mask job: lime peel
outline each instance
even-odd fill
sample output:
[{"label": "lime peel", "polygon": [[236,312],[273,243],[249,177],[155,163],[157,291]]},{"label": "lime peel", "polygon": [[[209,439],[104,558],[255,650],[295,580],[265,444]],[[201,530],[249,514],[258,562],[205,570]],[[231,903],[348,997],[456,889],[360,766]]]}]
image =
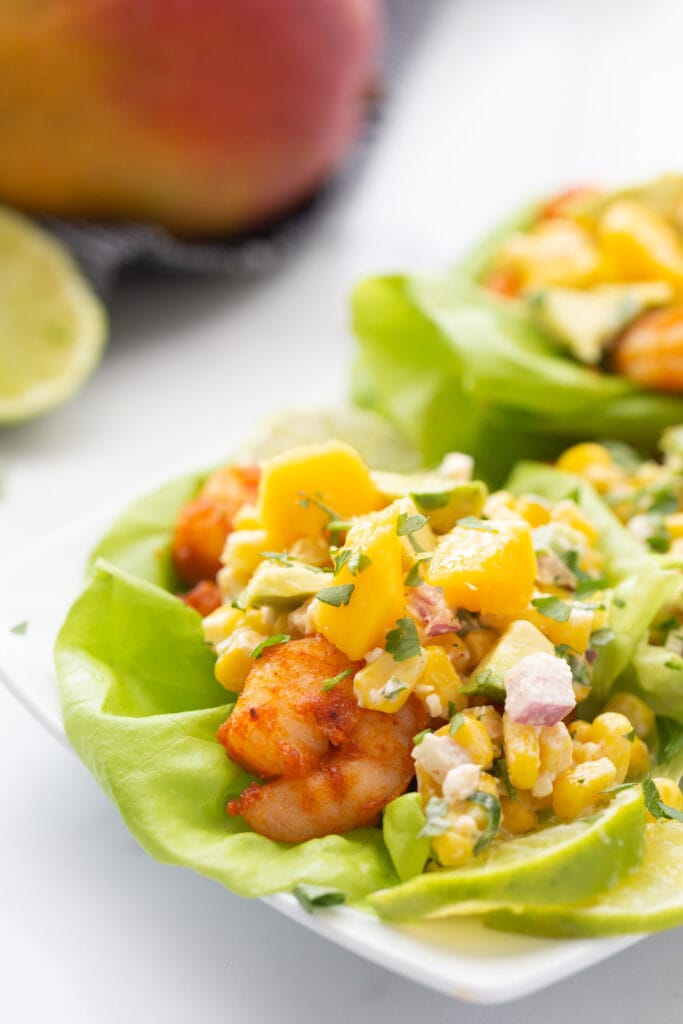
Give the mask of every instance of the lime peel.
[{"label": "lime peel", "polygon": [[51,236],[17,213],[0,207],[0,424],[12,423],[31,418],[47,411],[68,398],[79,388],[98,363],[106,340],[107,320],[104,309],[66,250]]},{"label": "lime peel", "polygon": [[466,904],[470,913],[492,906],[539,903],[555,905],[592,901],[602,892],[618,884],[641,862],[645,847],[645,815],[642,789],[634,786],[616,796],[608,807],[591,816],[568,824],[553,825],[530,834],[499,842],[477,861],[461,868],[429,871],[393,888],[381,890],[369,897],[369,903],[381,918],[399,921],[449,916],[461,913]]}]

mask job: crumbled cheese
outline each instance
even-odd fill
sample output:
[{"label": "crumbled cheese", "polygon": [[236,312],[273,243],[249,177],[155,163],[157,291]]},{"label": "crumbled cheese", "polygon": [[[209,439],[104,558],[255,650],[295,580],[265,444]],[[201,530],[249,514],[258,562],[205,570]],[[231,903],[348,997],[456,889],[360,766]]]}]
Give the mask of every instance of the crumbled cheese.
[{"label": "crumbled cheese", "polygon": [[363,658],[367,664],[371,664],[376,661],[385,653],[382,647],[376,647],[363,655]]},{"label": "crumbled cheese", "polygon": [[310,636],[316,633],[314,618],[316,599],[311,599],[290,613],[287,620],[288,626],[292,631],[297,632],[303,636]]},{"label": "crumbled cheese", "polygon": [[448,804],[453,804],[467,799],[476,791],[482,770],[477,764],[470,764],[462,764],[449,770],[442,784],[442,789],[444,798]]},{"label": "crumbled cheese", "polygon": [[419,745],[414,748],[412,756],[417,764],[440,785],[450,770],[460,765],[471,763],[471,759],[468,753],[451,737],[447,735],[438,736],[432,733],[428,733]]}]

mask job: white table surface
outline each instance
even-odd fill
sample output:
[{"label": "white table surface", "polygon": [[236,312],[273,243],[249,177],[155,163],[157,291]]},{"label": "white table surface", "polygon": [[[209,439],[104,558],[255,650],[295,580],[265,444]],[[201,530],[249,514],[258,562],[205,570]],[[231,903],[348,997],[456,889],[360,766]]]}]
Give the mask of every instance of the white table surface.
[{"label": "white table surface", "polygon": [[[678,0],[565,0],[444,0],[395,98],[384,133],[360,181],[343,197],[303,252],[267,280],[236,290],[219,281],[149,280],[126,283],[118,293],[107,357],[89,385],[75,400],[47,418],[0,434],[0,468],[5,492],[0,505],[0,558],[87,510],[191,457],[198,463],[224,439],[226,452],[258,419],[276,406],[341,400],[352,350],[345,299],[352,281],[364,271],[445,265],[484,227],[526,196],[577,181],[624,181],[683,166],[683,135],[681,129],[683,7]],[[501,1008],[458,1005],[346,953],[257,903],[243,901],[191,873],[155,864],[138,848],[83,767],[44,733],[6,693],[0,691],[0,1021],[101,1024],[215,1022],[371,1022],[458,1021],[462,1024],[599,1021],[672,1023],[681,1019],[683,932],[661,935],[547,991]]]}]

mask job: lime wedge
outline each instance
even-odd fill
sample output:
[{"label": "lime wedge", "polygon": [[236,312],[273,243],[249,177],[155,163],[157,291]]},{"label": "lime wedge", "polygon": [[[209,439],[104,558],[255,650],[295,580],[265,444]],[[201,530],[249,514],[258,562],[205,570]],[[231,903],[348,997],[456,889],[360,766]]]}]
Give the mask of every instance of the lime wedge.
[{"label": "lime wedge", "polygon": [[77,390],[98,362],[106,336],[106,317],[101,305],[69,256],[53,238],[16,213],[0,207],[0,423],[6,424],[36,416],[59,404]]},{"label": "lime wedge", "polygon": [[646,852],[640,867],[623,882],[591,906],[573,907],[549,907],[531,906],[499,909],[484,918],[486,925],[502,930],[557,937],[584,937],[657,931],[683,925],[683,824],[673,821],[648,824],[646,831]]},{"label": "lime wedge", "polygon": [[552,825],[533,833],[500,842],[470,865],[460,868],[429,871],[393,888],[381,890],[368,898],[371,906],[384,919],[400,921],[478,913],[492,909],[501,904],[563,904],[592,901],[603,891],[619,884],[640,862],[644,854],[645,836],[644,802],[640,787],[632,787],[616,796],[608,807],[594,815],[568,824]]},{"label": "lime wedge", "polygon": [[396,428],[375,412],[352,408],[314,408],[287,410],[269,419],[244,447],[240,454],[258,461],[271,457],[299,445],[323,442],[332,439],[344,441],[356,448],[371,468],[392,470],[398,472],[412,470],[420,465],[420,456],[409,440]]}]

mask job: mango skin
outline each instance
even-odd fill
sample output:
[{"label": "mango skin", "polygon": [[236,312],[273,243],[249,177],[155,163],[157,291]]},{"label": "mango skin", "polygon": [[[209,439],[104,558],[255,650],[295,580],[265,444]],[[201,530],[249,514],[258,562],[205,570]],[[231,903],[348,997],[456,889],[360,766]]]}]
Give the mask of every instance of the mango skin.
[{"label": "mango skin", "polygon": [[373,71],[380,30],[379,0],[136,0],[14,0],[0,7],[0,200],[31,211],[112,219],[125,218],[152,221],[183,235],[225,234],[264,223],[306,198],[338,167],[357,135]]}]

